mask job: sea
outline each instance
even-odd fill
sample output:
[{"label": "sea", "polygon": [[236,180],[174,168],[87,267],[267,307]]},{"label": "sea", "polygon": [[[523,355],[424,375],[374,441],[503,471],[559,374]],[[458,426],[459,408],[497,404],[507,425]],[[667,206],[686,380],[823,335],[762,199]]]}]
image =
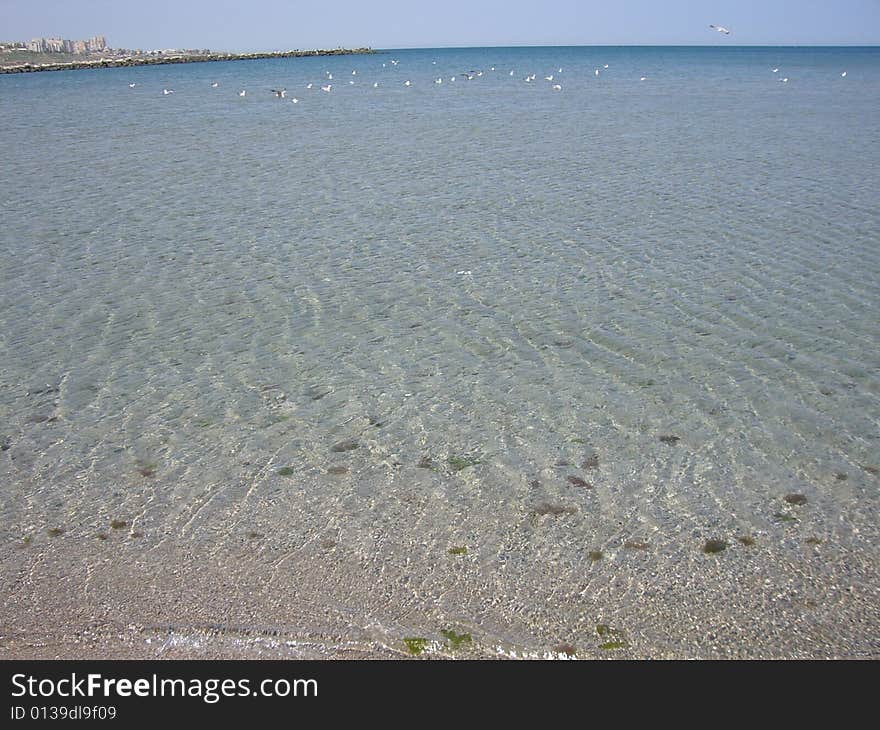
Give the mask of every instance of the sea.
[{"label": "sea", "polygon": [[87,626],[98,642],[122,641],[130,655],[220,652],[282,656],[877,657],[880,438],[880,48],[874,47],[537,47],[383,50],[368,54],[0,75],[0,448],[0,575],[4,582],[0,655],[37,654],[46,642],[78,657],[68,640]]}]

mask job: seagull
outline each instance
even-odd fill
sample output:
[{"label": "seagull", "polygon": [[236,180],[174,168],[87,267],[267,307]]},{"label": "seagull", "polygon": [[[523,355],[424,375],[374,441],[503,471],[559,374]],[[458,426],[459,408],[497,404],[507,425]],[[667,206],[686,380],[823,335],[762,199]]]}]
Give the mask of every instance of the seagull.
[{"label": "seagull", "polygon": [[291,100],[293,104],[297,104],[299,100],[295,97],[291,99]]},{"label": "seagull", "polygon": [[129,88],[135,88],[136,84],[134,83],[129,83]]},{"label": "seagull", "polygon": [[386,63],[383,63],[382,66],[384,68],[386,67]]},{"label": "seagull", "polygon": [[641,78],[640,76],[640,81],[644,81],[648,78],[646,76],[642,76]]},{"label": "seagull", "polygon": [[594,72],[595,76],[597,76],[597,78],[600,74],[598,67]]},{"label": "seagull", "polygon": [[773,74],[774,73],[777,73],[779,70],[778,66],[777,68],[772,69]]},{"label": "seagull", "polygon": [[353,75],[357,75],[357,70],[354,70],[350,73]]},{"label": "seagull", "polygon": [[553,81],[553,76],[551,73],[551,75],[544,77],[546,81]]},{"label": "seagull", "polygon": [[714,30],[715,30],[720,33],[726,34],[730,34],[730,30],[724,27],[720,26],[716,26],[710,23],[709,27]]},{"label": "seagull", "polygon": [[560,69],[559,67],[557,73],[562,73],[563,71],[563,70],[560,66]]},{"label": "seagull", "polygon": [[306,85],[306,89],[312,89],[313,85],[311,82]]},{"label": "seagull", "polygon": [[379,83],[378,82],[374,82],[373,84],[373,88],[377,88],[379,87]]},{"label": "seagull", "polygon": [[559,84],[555,84],[552,86],[552,90],[559,91],[563,90],[562,89],[562,86]]},{"label": "seagull", "polygon": [[788,83],[789,79],[788,77],[785,77],[779,80],[783,83]]},{"label": "seagull", "polygon": [[406,80],[404,83],[404,86],[411,86],[411,82],[410,80]]},{"label": "seagull", "polygon": [[514,71],[512,70],[509,71],[509,76],[513,76],[514,75]]},{"label": "seagull", "polygon": [[327,72],[327,76],[328,80],[332,80],[333,78],[332,73]]},{"label": "seagull", "polygon": [[433,81],[436,84],[442,84],[443,80],[442,77],[439,77]]},{"label": "seagull", "polygon": [[219,85],[219,83],[217,82],[213,82],[211,85],[212,88],[217,88]]},{"label": "seagull", "polygon": [[321,86],[321,90],[328,93],[331,92],[332,88],[332,84],[327,84],[329,85],[323,85]]},{"label": "seagull", "polygon": [[455,82],[456,78],[455,76],[452,76],[450,79],[451,82]]},{"label": "seagull", "polygon": [[350,80],[349,83],[350,85],[354,85],[354,80]]},{"label": "seagull", "polygon": [[174,92],[174,90],[172,89],[163,89],[163,95],[167,95],[175,93]]},{"label": "seagull", "polygon": [[608,64],[604,64],[603,68],[608,70],[609,66]]},{"label": "seagull", "polygon": [[286,89],[272,89],[271,91],[277,98],[282,99],[286,97]]},{"label": "seagull", "polygon": [[242,90],[239,92],[239,96],[241,97],[245,97],[246,95],[246,90]]},{"label": "seagull", "polygon": [[846,77],[847,73],[847,71],[845,71],[840,74],[842,78],[843,77]]},{"label": "seagull", "polygon": [[397,66],[399,63],[399,61],[397,60],[392,59],[391,61],[392,65]]}]

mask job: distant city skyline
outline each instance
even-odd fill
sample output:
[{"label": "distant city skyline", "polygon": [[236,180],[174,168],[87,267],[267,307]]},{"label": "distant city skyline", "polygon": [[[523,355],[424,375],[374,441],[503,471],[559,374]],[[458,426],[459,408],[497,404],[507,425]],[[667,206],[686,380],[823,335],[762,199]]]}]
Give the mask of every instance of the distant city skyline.
[{"label": "distant city skyline", "polygon": [[[880,0],[840,0],[832,3],[815,0],[718,0],[714,2],[691,0],[636,0],[596,1],[558,0],[551,4],[497,0],[449,0],[441,6],[391,0],[368,3],[340,0],[332,4],[278,0],[155,0],[149,3],[131,0],[93,0],[86,3],[67,0],[0,0],[4,19],[1,41],[27,41],[39,37],[88,38],[101,34],[115,48],[205,48],[240,51],[346,47],[366,45],[379,48],[531,45],[880,45]],[[729,35],[710,30],[709,23],[730,28]]]}]

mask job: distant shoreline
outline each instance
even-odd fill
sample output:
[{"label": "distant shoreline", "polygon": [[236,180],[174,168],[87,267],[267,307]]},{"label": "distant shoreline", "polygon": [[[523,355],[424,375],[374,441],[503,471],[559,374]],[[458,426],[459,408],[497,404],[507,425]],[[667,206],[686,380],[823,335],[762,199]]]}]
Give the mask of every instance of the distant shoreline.
[{"label": "distant shoreline", "polygon": [[352,55],[372,54],[376,52],[371,48],[348,49],[338,48],[329,50],[297,50],[274,52],[236,53],[217,53],[190,55],[185,54],[157,57],[133,57],[109,58],[64,62],[52,62],[41,64],[27,63],[4,66],[0,66],[0,74],[103,68],[125,67],[189,63],[302,57],[317,56]]}]

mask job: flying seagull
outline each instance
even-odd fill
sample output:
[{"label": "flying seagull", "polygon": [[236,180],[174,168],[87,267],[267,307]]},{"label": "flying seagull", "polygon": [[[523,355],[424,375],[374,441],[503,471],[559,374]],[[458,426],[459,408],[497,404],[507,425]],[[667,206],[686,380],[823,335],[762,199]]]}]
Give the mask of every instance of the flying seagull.
[{"label": "flying seagull", "polygon": [[730,34],[730,30],[722,26],[716,26],[710,23],[709,27],[714,30],[715,30],[720,33],[726,34]]}]

